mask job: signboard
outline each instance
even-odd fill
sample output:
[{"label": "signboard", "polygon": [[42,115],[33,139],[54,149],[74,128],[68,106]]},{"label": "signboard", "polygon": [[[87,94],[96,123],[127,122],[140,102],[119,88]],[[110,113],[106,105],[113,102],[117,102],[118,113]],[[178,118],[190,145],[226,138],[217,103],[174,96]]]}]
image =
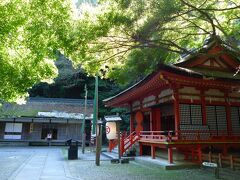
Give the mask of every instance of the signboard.
[{"label": "signboard", "polygon": [[215,163],[207,162],[203,162],[202,165],[205,166],[215,168],[217,168],[217,164]]},{"label": "signboard", "polygon": [[6,123],[5,128],[4,140],[5,139],[21,139],[22,127],[22,123]]},{"label": "signboard", "polygon": [[117,139],[117,135],[116,122],[106,122],[106,133],[107,139]]},{"label": "signboard", "polygon": [[110,116],[105,116],[104,119],[108,122],[113,122],[122,121],[121,117],[120,117],[116,115],[112,115]]}]

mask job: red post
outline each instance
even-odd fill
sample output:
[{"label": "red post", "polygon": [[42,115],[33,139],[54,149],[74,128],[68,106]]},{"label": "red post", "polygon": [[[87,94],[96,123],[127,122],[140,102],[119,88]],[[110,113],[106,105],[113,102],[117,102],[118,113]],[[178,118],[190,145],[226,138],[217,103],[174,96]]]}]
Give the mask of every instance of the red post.
[{"label": "red post", "polygon": [[157,126],[156,129],[158,131],[162,130],[161,129],[161,112],[159,108],[156,113]]},{"label": "red post", "polygon": [[169,163],[173,163],[173,156],[172,147],[168,147],[168,161]]},{"label": "red post", "polygon": [[175,89],[174,92],[174,107],[175,121],[175,131],[178,131],[179,129],[180,123],[179,108],[179,96],[178,89]]},{"label": "red post", "polygon": [[151,145],[151,155],[152,159],[155,159],[155,146],[153,145]]},{"label": "red post", "polygon": [[204,90],[201,90],[201,97],[202,111],[202,121],[203,125],[207,125],[206,110],[206,102],[204,92]]},{"label": "red post", "polygon": [[130,132],[131,134],[134,130],[134,115],[135,114],[131,113],[130,120]]},{"label": "red post", "polygon": [[231,107],[228,101],[228,95],[229,94],[225,93],[225,97],[226,107],[226,113],[227,123],[227,127],[228,135],[232,135],[232,130],[231,115]]},{"label": "red post", "polygon": [[123,154],[124,152],[124,134],[122,134],[121,141],[121,149],[120,147],[121,151],[120,153],[122,157]]},{"label": "red post", "polygon": [[191,152],[192,160],[193,162],[195,157],[194,156],[194,148],[192,147]]},{"label": "red post", "polygon": [[199,144],[198,149],[198,157],[199,163],[202,163],[202,155],[201,146]]}]

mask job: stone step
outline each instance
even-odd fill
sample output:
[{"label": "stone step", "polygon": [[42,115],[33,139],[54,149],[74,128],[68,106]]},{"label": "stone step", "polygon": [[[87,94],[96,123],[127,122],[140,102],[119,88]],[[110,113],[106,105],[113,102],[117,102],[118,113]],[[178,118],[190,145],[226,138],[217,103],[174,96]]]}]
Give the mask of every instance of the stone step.
[{"label": "stone step", "polygon": [[[102,152],[103,155],[109,158],[114,159],[118,159],[118,154],[116,153],[106,152]],[[128,157],[124,156],[120,158],[123,159],[129,159],[131,161],[136,159],[133,157]]]},{"label": "stone step", "polygon": [[118,149],[114,149],[110,152],[118,154]]},{"label": "stone step", "polygon": [[109,158],[114,159],[118,158],[118,154],[109,152],[102,152],[103,155]]},{"label": "stone step", "polygon": [[5,141],[5,143],[3,140],[1,143],[0,141],[0,146],[27,146],[30,144],[27,142],[12,142],[8,141],[10,142]]}]

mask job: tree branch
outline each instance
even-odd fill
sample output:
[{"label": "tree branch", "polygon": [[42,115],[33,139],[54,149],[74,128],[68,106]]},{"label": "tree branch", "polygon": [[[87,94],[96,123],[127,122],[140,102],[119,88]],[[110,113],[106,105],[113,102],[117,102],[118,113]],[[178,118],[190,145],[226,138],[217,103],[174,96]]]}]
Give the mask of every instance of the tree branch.
[{"label": "tree branch", "polygon": [[216,35],[216,31],[214,23],[212,19],[208,13],[206,12],[203,11],[205,10],[199,9],[191,4],[183,0],[180,0],[181,2],[187,6],[188,6],[199,12],[199,13],[203,15],[207,18],[209,23],[210,23],[212,27],[213,35]]}]

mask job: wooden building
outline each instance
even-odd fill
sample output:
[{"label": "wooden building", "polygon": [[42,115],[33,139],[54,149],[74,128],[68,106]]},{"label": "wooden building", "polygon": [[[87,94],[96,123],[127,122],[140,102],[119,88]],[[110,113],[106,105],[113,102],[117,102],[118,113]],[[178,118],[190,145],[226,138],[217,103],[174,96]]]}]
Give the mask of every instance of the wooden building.
[{"label": "wooden building", "polygon": [[[14,105],[5,103],[2,109],[0,121],[0,142],[20,142],[34,144],[46,144],[46,138],[48,133],[52,133],[52,144],[64,144],[66,140],[71,139],[82,141],[82,125],[84,117],[84,99],[75,99],[53,98],[30,98],[25,105]],[[90,139],[91,133],[91,124],[93,109],[93,100],[88,100],[87,104],[86,125],[86,130],[85,128],[87,143]]]},{"label": "wooden building", "polygon": [[[240,147],[240,75],[238,72],[240,65],[240,53],[224,43],[223,41],[216,37],[211,39],[205,44],[203,48],[181,59],[178,63],[170,65],[159,65],[157,70],[129,88],[113,97],[104,100],[106,105],[112,107],[128,107],[130,111],[130,135],[122,138],[122,143],[121,150],[122,154],[135,143],[139,142],[140,156],[145,148],[149,150],[153,159],[155,157],[156,149],[167,149],[169,162],[173,163],[173,152],[182,153],[187,160],[190,150],[193,158],[200,160],[202,151],[210,151],[217,150],[225,154],[232,150]],[[113,142],[110,142],[110,148],[114,147]]]}]

